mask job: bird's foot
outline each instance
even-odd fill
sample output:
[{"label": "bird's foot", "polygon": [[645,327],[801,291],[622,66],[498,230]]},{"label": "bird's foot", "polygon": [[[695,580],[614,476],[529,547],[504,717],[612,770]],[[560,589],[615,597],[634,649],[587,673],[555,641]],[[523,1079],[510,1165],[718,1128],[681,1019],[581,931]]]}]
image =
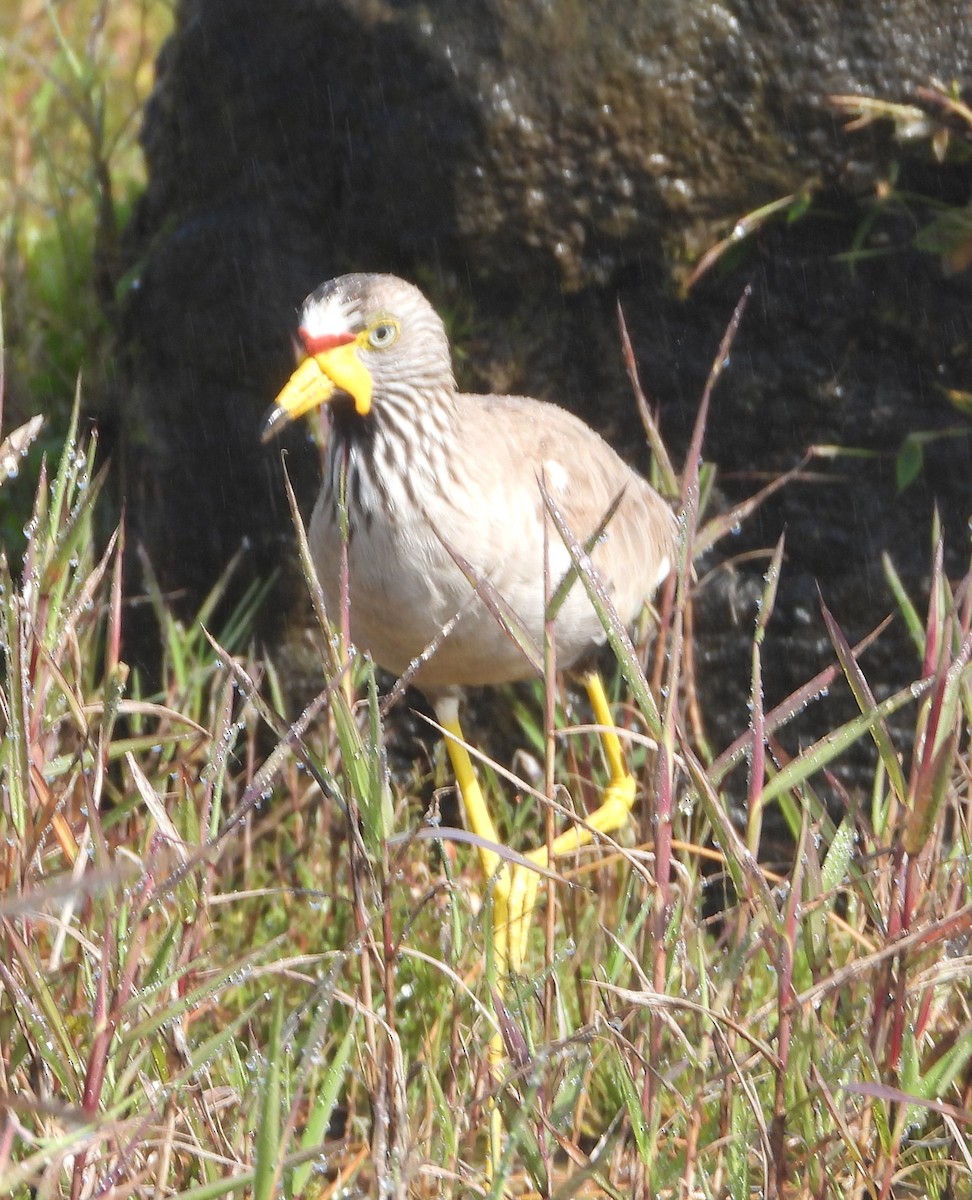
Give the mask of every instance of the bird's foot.
[{"label": "bird's foot", "polygon": [[[522,969],[528,941],[531,917],[535,906],[540,874],[529,867],[506,863],[495,880],[493,950],[498,979],[505,981],[511,973],[519,973]],[[546,861],[546,848],[526,856],[542,867]],[[543,861],[538,861],[541,854]]]},{"label": "bird's foot", "polygon": [[605,790],[604,799],[600,807],[588,817],[587,824],[599,833],[612,833],[622,828],[627,822],[634,804],[636,792],[636,780],[631,774],[624,772],[611,780]]},{"label": "bird's foot", "polygon": [[[526,857],[537,869],[523,865],[506,865],[496,885],[496,911],[497,929],[494,943],[498,969],[520,973],[526,956],[532,915],[535,908],[540,878],[550,860],[547,846],[542,846],[528,853]],[[623,773],[608,785],[603,803],[582,824],[578,823],[554,839],[551,849],[554,859],[592,843],[596,834],[611,834],[623,827],[628,820],[635,800],[636,782],[632,775]]]},{"label": "bird's foot", "polygon": [[521,973],[526,956],[532,915],[535,907],[540,876],[538,872],[528,867],[519,865],[511,868],[511,880],[509,906],[509,969],[516,973]]}]

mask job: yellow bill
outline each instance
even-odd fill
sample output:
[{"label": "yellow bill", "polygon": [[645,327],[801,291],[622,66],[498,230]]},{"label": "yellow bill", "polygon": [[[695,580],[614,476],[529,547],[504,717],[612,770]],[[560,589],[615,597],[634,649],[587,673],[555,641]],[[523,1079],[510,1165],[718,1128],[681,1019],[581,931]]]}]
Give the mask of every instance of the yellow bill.
[{"label": "yellow bill", "polygon": [[276,435],[284,426],[329,402],[339,393],[351,396],[358,415],[366,416],[371,410],[373,384],[371,375],[357,354],[358,344],[356,340],[331,347],[307,358],[298,366],[282,389],[262,425],[261,440],[266,442]]}]

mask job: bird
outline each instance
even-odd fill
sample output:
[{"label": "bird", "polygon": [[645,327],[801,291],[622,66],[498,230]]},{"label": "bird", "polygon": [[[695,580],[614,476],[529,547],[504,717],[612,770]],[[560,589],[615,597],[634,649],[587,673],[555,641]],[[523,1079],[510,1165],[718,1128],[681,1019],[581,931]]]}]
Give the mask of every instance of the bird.
[{"label": "bird", "polygon": [[[411,673],[411,682],[424,692],[442,729],[469,828],[493,891],[492,946],[502,998],[503,981],[523,968],[540,875],[549,866],[547,845],[512,856],[504,846],[479,784],[458,717],[463,691],[526,679],[538,673],[537,657],[524,652],[517,629],[542,646],[549,598],[560,579],[570,583],[552,626],[557,666],[583,680],[597,724],[610,777],[600,807],[552,840],[555,858],[622,828],[630,816],[636,792],[599,672],[591,665],[606,632],[572,563],[567,543],[551,526],[549,511],[554,504],[578,542],[593,541],[589,558],[622,623],[631,624],[676,564],[678,526],[670,505],[587,424],[555,404],[528,397],[460,393],[444,321],[418,287],[391,274],[353,273],[328,280],[303,302],[297,332],[304,356],[263,420],[261,436],[267,442],[289,423],[327,404],[331,418],[321,489],[312,512],[307,537],[327,609],[333,618],[347,594],[352,642],[393,674]],[[490,1157],[497,1164],[500,1116],[493,1110]],[[504,1051],[498,1032],[490,1045],[490,1064],[498,1069]]]}]

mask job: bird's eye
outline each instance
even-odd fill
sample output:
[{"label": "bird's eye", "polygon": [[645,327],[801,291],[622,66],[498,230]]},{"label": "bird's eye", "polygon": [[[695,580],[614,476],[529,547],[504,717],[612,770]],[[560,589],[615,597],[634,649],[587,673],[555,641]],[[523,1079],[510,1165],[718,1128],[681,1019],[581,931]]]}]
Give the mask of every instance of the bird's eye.
[{"label": "bird's eye", "polygon": [[398,328],[396,323],[384,321],[377,324],[370,329],[368,336],[368,341],[370,346],[377,349],[383,349],[389,346],[398,338]]}]

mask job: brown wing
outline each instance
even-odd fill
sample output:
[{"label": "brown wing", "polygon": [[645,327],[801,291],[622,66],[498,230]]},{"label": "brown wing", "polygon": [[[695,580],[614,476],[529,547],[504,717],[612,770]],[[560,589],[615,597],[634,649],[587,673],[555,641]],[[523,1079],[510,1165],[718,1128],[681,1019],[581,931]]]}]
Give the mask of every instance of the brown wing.
[{"label": "brown wing", "polygon": [[[481,509],[466,515],[478,528],[475,544],[485,549],[478,569],[494,578],[503,578],[503,558],[512,543],[521,549],[521,564],[542,562],[541,544],[545,515],[537,480],[542,478],[576,538],[583,541],[598,527],[620,493],[619,505],[592,556],[625,625],[633,620],[673,565],[677,530],[671,510],[661,497],[584,422],[557,406],[518,396],[461,396],[463,431],[470,454],[465,467]],[[523,582],[535,589],[542,572],[539,566],[523,572]],[[551,555],[562,573],[569,564],[562,544]],[[530,605],[509,587],[508,596],[520,612]],[[510,528],[510,514],[516,514],[517,527]],[[549,536],[557,542],[556,529]]]},{"label": "brown wing", "polygon": [[674,564],[677,528],[670,508],[642,477],[630,468],[602,438],[574,415],[552,404],[521,397],[462,396],[461,403],[468,407],[469,423],[465,426],[483,454],[483,474],[516,482],[515,487],[532,493],[526,506],[539,525],[543,520],[543,506],[536,480],[542,477],[574,534],[582,541],[596,530],[620,494],[621,500],[593,554],[596,566],[613,593],[618,612],[625,623],[632,621]]}]

